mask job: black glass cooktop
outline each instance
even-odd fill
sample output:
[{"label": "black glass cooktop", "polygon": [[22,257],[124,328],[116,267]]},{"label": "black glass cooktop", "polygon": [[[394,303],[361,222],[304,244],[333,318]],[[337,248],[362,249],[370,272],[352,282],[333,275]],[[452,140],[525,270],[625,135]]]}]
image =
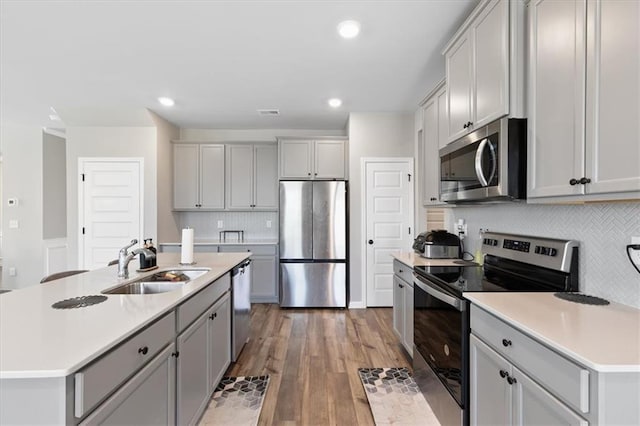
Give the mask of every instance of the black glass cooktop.
[{"label": "black glass cooktop", "polygon": [[482,266],[450,267],[437,267],[417,266],[413,269],[419,275],[435,281],[446,289],[457,295],[461,295],[464,292],[501,291],[506,291],[507,289],[498,285],[489,282],[484,276],[484,271]]}]

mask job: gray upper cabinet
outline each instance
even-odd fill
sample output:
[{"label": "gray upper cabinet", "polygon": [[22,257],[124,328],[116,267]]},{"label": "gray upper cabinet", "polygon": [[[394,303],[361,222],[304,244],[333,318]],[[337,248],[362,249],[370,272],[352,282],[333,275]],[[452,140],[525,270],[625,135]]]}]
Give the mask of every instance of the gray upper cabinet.
[{"label": "gray upper cabinet", "polygon": [[[640,196],[640,131],[639,125],[640,107],[640,39],[637,35],[640,24],[640,3],[635,1],[620,1],[580,0],[559,2],[547,0],[536,0],[529,4],[530,49],[529,68],[529,181],[528,196],[544,202],[556,200],[599,200],[636,198]],[[565,42],[558,44],[559,37]]]},{"label": "gray upper cabinet", "polygon": [[324,139],[313,140],[301,139],[284,139],[279,141],[279,178],[285,180],[326,179],[346,179],[347,141],[338,139],[334,140]]},{"label": "gray upper cabinet", "polygon": [[174,168],[173,172],[174,182],[174,210],[218,210],[224,208],[224,145],[214,144],[174,144]]},{"label": "gray upper cabinet", "polygon": [[440,171],[439,148],[446,144],[446,88],[443,81],[434,90],[423,106],[423,140],[419,142],[423,144],[421,163],[422,177],[422,205],[429,206],[446,204],[439,200]]},{"label": "gray upper cabinet", "polygon": [[226,209],[231,210],[276,210],[278,205],[277,198],[278,191],[277,164],[277,146],[273,144],[249,145],[226,145]]},{"label": "gray upper cabinet", "polygon": [[[524,40],[524,7],[521,1],[511,2],[507,0],[484,0],[475,9],[444,50],[446,69],[447,91],[447,140],[452,141],[507,114],[523,116],[523,68],[524,60],[522,56]],[[510,50],[516,53],[511,55]]]}]

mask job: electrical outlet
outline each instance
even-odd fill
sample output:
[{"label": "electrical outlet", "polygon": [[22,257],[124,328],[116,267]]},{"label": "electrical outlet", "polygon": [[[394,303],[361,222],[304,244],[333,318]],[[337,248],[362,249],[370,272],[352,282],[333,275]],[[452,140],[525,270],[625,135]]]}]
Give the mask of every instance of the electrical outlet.
[{"label": "electrical outlet", "polygon": [[17,272],[15,267],[10,267],[9,270],[9,276],[12,276],[13,277],[17,275]]},{"label": "electrical outlet", "polygon": [[19,227],[19,221],[14,219],[9,221],[9,229],[18,229]]},{"label": "electrical outlet", "polygon": [[217,227],[218,229],[222,229],[224,226],[224,225],[222,220],[218,220],[217,223]]},{"label": "electrical outlet", "polygon": [[267,220],[266,223],[266,228],[271,228],[272,226],[272,222],[271,220]]}]

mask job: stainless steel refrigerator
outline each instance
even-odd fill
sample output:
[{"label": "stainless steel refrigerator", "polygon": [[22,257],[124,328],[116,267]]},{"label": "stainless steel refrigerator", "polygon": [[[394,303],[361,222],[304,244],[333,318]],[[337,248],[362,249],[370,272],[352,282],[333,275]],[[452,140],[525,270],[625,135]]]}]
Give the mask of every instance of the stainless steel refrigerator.
[{"label": "stainless steel refrigerator", "polygon": [[347,186],[345,181],[280,181],[280,307],[346,307],[347,299]]}]

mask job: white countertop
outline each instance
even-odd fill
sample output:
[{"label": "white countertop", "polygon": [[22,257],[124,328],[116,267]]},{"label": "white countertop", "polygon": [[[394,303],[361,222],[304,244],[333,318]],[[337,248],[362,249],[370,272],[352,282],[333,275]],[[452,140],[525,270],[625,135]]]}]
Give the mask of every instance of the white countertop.
[{"label": "white countertop", "polygon": [[138,295],[109,295],[105,302],[83,308],[60,310],[51,308],[52,303],[74,297],[88,295],[100,295],[102,290],[158,271],[136,273],[137,261],[131,261],[129,279],[117,280],[117,266],[107,267],[43,284],[36,285],[0,295],[0,378],[63,377],[73,373],[133,334],[221,276],[248,257],[249,253],[195,253],[196,264],[188,267],[179,266],[179,253],[158,253],[158,264],[160,268],[188,269],[193,268],[210,268],[209,272],[187,283],[179,290],[160,294]]},{"label": "white countertop", "polygon": [[[195,239],[194,245],[256,245],[276,245],[279,243],[277,239],[246,239],[242,241],[235,240],[221,241],[217,239]],[[181,242],[163,242],[158,245],[175,246],[181,246]]]},{"label": "white countertop", "polygon": [[574,303],[557,298],[551,293],[534,293],[501,292],[497,293],[464,293],[465,298],[531,336],[579,363],[594,370],[604,372],[640,372],[640,310],[613,302],[606,306],[599,306]]},{"label": "white countertop", "polygon": [[461,259],[428,259],[420,256],[413,251],[398,251],[391,254],[395,259],[412,268],[415,266],[471,266],[478,265],[472,262],[465,261],[464,265],[460,265]]}]

